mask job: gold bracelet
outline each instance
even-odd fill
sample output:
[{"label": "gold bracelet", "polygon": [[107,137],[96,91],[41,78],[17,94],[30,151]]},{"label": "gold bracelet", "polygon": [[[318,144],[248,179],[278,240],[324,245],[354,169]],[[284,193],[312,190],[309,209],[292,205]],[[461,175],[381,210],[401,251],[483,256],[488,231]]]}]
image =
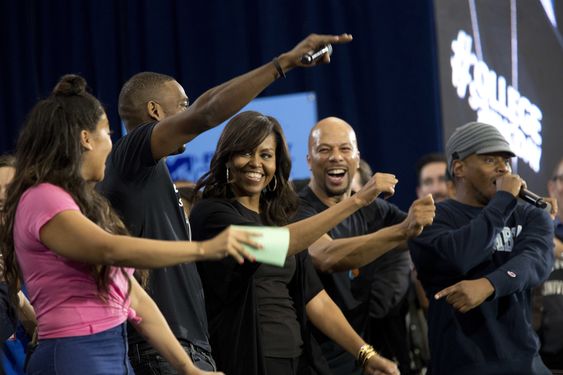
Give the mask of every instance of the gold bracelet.
[{"label": "gold bracelet", "polygon": [[372,351],[366,355],[363,362],[361,367],[364,368],[365,368],[366,364],[368,363],[369,359],[378,354],[374,351]]},{"label": "gold bracelet", "polygon": [[367,351],[374,350],[372,346],[366,343],[367,344],[362,345],[360,348],[356,357],[356,359],[360,359],[360,357],[364,356]]},{"label": "gold bracelet", "polygon": [[363,344],[360,348],[357,355],[356,362],[359,367],[363,368],[369,359],[375,355],[379,355],[378,354],[372,346],[368,344]]}]

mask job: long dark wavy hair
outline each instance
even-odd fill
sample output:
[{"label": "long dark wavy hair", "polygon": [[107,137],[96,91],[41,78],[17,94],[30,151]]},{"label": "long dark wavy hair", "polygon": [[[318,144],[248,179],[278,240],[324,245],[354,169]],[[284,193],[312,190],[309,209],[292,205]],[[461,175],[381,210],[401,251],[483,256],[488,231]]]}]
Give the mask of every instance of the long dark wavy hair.
[{"label": "long dark wavy hair", "polygon": [[[292,186],[288,181],[291,169],[291,160],[287,144],[281,126],[275,118],[253,111],[246,111],[237,115],[230,120],[224,129],[218,142],[215,153],[210,163],[210,170],[198,180],[195,190],[199,191],[203,188],[202,198],[220,198],[234,201],[235,197],[227,178],[227,166],[234,155],[255,150],[269,135],[274,134],[276,141],[276,169],[275,174],[277,182],[275,189],[267,188],[262,192],[260,202],[260,213],[263,223],[267,225],[286,225],[297,208],[298,198]],[[271,181],[269,187],[274,187]]]},{"label": "long dark wavy hair", "polygon": [[[16,169],[15,176],[7,191],[6,201],[0,223],[0,241],[4,261],[6,281],[9,287],[13,299],[21,286],[21,272],[16,258],[13,233],[15,217],[20,198],[26,190],[41,183],[50,183],[60,187],[70,194],[84,215],[108,232],[116,234],[128,234],[124,224],[112,210],[107,200],[94,190],[94,183],[86,181],[82,178],[81,171],[84,150],[80,142],[82,130],[95,131],[100,120],[105,112],[100,102],[86,91],[86,82],[82,77],[75,75],[65,75],[60,80],[49,97],[37,103],[28,115],[16,147]],[[108,291],[110,267],[92,265],[91,271],[96,283],[100,297],[105,300]]]}]

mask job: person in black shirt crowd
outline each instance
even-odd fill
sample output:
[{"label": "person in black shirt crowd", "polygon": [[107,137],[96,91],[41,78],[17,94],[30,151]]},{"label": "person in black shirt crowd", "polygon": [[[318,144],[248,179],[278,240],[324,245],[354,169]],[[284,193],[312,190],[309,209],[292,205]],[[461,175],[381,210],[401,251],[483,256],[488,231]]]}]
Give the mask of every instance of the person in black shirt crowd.
[{"label": "person in black shirt crowd", "polygon": [[428,314],[429,340],[431,355],[430,370],[432,374],[479,374],[546,375],[550,373],[539,356],[539,339],[532,329],[531,304],[531,290],[547,278],[553,266],[553,225],[548,213],[524,202],[518,202],[517,197],[524,183],[518,175],[511,174],[510,159],[515,156],[508,143],[494,126],[477,122],[473,122],[457,128],[449,139],[446,146],[447,167],[456,189],[455,197],[438,203],[435,221],[419,236],[408,243],[420,279],[430,303]]},{"label": "person in black shirt crowd", "polygon": [[360,360],[366,359],[364,369],[366,374],[398,374],[396,365],[368,350],[368,346],[353,330],[337,307],[323,289],[305,250],[307,246],[348,215],[371,203],[379,193],[391,191],[395,179],[379,180],[374,178],[352,197],[342,201],[323,213],[302,221],[288,224],[297,206],[298,198],[288,181],[291,165],[288,148],[281,127],[275,118],[250,111],[237,115],[229,122],[222,133],[210,165],[210,171],[199,180],[195,190],[203,189],[203,199],[193,206],[190,218],[192,224],[194,239],[201,240],[211,237],[230,224],[287,226],[290,234],[288,255],[283,268],[262,264],[237,264],[228,260],[217,262],[203,262],[198,264],[203,283],[210,326],[211,341],[218,364],[230,375],[331,374],[308,330],[310,322],[349,352],[355,355],[362,347],[367,355],[362,355]]},{"label": "person in black shirt crowd", "polygon": [[[337,36],[312,34],[288,52],[282,54],[271,62],[209,90],[203,94],[191,105],[181,85],[171,77],[155,73],[146,72],[137,74],[124,84],[119,97],[119,114],[129,133],[116,143],[107,162],[106,178],[98,187],[122,217],[132,235],[149,238],[172,240],[190,240],[190,228],[183,212],[177,190],[174,186],[165,163],[165,157],[183,149],[185,143],[193,139],[199,134],[220,124],[238,111],[269,85],[294,67],[303,66],[300,61],[301,56],[327,43],[336,44],[352,41],[351,35],[345,34]],[[215,369],[208,337],[207,318],[205,314],[203,289],[195,264],[184,264],[177,266],[151,271],[147,289],[158,305],[175,335],[182,343],[196,365],[205,370]],[[137,374],[174,374],[173,370],[141,337],[130,329],[130,358]],[[331,60],[326,54],[318,63],[327,63]]]},{"label": "person in black shirt crowd", "polygon": [[551,203],[559,208],[555,209],[554,227],[554,244],[555,266],[548,279],[541,287],[540,307],[540,319],[538,332],[541,342],[540,354],[547,367],[553,370],[563,370],[563,255],[563,157],[557,165],[553,172],[553,176],[548,183],[548,189],[550,197],[556,201]]},{"label": "person in black shirt crowd", "polygon": [[[364,207],[345,219],[309,247],[309,252],[325,289],[329,295],[338,305],[357,332],[366,333],[371,299],[376,311],[382,312],[380,303],[385,305],[384,310],[395,304],[402,294],[401,290],[409,280],[398,280],[397,289],[389,288],[384,295],[377,294],[378,301],[365,292],[371,290],[371,279],[357,269],[371,263],[380,256],[398,247],[406,251],[405,240],[421,233],[423,227],[432,222],[435,209],[431,195],[414,202],[410,207],[408,215],[384,200],[378,199],[368,206]],[[303,219],[323,212],[351,196],[351,183],[357,170],[360,157],[354,131],[351,126],[342,119],[330,117],[320,121],[310,132],[309,142],[308,161],[312,174],[310,184],[300,192],[299,210],[295,219]],[[350,375],[359,373],[360,369],[356,366],[354,357],[335,344],[320,332],[315,332],[316,336],[321,344],[322,350],[334,374]],[[376,180],[390,178],[394,181],[393,188],[388,192],[388,196],[394,194],[394,186],[398,182],[395,176],[377,172],[372,178]],[[352,285],[352,280],[362,277]],[[402,256],[408,256],[405,251]]]}]

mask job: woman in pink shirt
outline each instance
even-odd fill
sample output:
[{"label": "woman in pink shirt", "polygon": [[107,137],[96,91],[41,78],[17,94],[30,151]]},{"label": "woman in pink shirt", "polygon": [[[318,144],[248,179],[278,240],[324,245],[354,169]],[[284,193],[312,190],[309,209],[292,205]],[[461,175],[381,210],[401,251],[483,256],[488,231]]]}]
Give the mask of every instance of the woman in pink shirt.
[{"label": "woman in pink shirt", "polygon": [[156,305],[132,276],[133,268],[164,267],[180,263],[206,259],[220,259],[230,254],[242,263],[243,256],[251,259],[241,244],[259,247],[247,234],[228,229],[210,241],[198,242],[160,241],[128,237],[125,227],[104,198],[94,190],[95,183],[103,179],[106,159],[112,147],[108,121],[104,109],[96,98],[85,91],[86,83],[80,76],[68,75],[62,78],[48,98],[39,102],[29,115],[17,145],[15,178],[9,188],[3,214],[0,235],[5,264],[5,274],[13,295],[19,290],[20,282],[24,282],[37,315],[39,344],[30,361],[29,374],[113,375],[133,373],[127,358],[127,342],[124,321],[129,320],[180,374],[202,374],[207,373],[196,368],[173,335]]}]

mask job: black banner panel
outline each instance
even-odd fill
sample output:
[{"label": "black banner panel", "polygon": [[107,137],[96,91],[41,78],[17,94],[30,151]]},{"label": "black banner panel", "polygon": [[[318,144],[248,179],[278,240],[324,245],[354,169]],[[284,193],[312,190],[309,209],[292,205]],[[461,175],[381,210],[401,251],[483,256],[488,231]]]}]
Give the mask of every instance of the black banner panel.
[{"label": "black banner panel", "polygon": [[471,121],[480,121],[496,126],[510,143],[517,156],[513,162],[513,170],[526,180],[530,189],[545,195],[547,182],[555,165],[563,155],[563,1],[545,0],[435,0],[439,54],[442,118],[445,142],[457,127]]}]

